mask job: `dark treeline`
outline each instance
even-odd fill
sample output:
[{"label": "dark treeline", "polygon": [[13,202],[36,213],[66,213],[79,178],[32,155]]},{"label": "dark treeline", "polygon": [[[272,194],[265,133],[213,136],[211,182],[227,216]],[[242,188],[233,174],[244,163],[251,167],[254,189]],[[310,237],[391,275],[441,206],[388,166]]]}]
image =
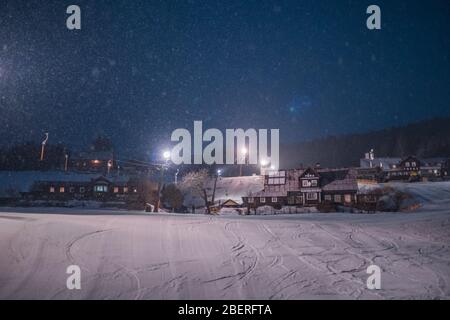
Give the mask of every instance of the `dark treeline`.
[{"label": "dark treeline", "polygon": [[[373,147],[376,157],[402,157],[410,155],[415,155],[419,157],[450,157],[450,118],[440,118],[412,124],[403,127],[393,128],[362,134],[354,134],[328,138],[290,145],[281,145],[280,150],[280,160],[282,168],[291,168],[319,164],[324,167],[337,167],[358,166],[360,158]],[[0,170],[39,170],[64,169],[65,154],[70,153],[67,147],[61,144],[54,145],[48,144],[45,149],[45,161],[40,161],[41,144],[30,142],[0,149]],[[112,143],[108,140],[98,138],[91,147],[91,150],[112,150]],[[239,166],[219,166],[225,176],[239,175]],[[243,175],[259,172],[258,166],[247,166],[243,167]],[[180,170],[180,176],[188,169],[182,166]]]},{"label": "dark treeline", "polygon": [[64,146],[59,144],[57,145],[48,144],[45,148],[45,157],[43,161],[40,161],[41,145],[36,143],[30,142],[18,145],[7,148],[0,149],[0,170],[44,170],[63,169],[64,167],[65,155],[68,149]]},{"label": "dark treeline", "polygon": [[335,167],[358,166],[360,158],[373,147],[376,157],[402,157],[410,155],[415,155],[419,157],[450,157],[450,118],[440,118],[420,122],[408,125],[404,127],[392,128],[382,130],[363,134],[356,134],[334,137],[328,137],[324,139],[292,145],[284,145],[280,147],[280,152],[281,166],[285,168],[290,168],[311,165],[319,163],[324,167]]}]

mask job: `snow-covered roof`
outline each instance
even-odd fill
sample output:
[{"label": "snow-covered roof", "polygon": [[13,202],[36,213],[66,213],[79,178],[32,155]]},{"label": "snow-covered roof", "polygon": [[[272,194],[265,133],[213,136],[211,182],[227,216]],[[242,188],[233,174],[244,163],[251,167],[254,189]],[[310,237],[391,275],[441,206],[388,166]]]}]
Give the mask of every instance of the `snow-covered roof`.
[{"label": "snow-covered roof", "polygon": [[401,162],[402,158],[394,158],[386,157],[384,158],[365,159],[360,159],[360,167],[363,168],[371,168],[380,167],[384,169],[388,169],[393,167],[391,166],[397,165]]},{"label": "snow-covered roof", "polygon": [[358,184],[356,179],[352,178],[345,178],[347,179],[340,180],[336,180],[324,186],[323,186],[322,190],[325,191],[357,191],[358,189]]}]

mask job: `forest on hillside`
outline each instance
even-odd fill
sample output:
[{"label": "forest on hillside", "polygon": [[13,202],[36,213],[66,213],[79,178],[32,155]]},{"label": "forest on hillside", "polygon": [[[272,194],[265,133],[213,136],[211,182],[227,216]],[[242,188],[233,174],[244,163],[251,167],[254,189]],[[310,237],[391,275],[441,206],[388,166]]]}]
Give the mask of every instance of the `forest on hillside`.
[{"label": "forest on hillside", "polygon": [[440,118],[414,123],[406,126],[386,129],[362,134],[353,134],[341,136],[332,136],[322,139],[297,144],[285,145],[280,146],[280,151],[281,167],[288,168],[311,165],[318,163],[324,167],[335,167],[358,166],[360,157],[361,159],[370,149],[374,149],[376,157],[402,157],[410,155],[415,155],[419,157],[450,157],[450,118]]}]

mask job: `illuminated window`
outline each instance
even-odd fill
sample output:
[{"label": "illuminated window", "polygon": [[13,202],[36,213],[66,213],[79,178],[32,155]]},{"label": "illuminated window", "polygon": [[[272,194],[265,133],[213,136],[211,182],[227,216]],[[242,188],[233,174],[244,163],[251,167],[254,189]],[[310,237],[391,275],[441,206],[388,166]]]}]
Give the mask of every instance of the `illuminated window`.
[{"label": "illuminated window", "polygon": [[265,203],[266,201],[265,197],[261,197],[260,200],[261,203]]},{"label": "illuminated window", "polygon": [[107,192],[108,189],[106,185],[97,185],[95,186],[94,187],[94,191],[97,192]]},{"label": "illuminated window", "polygon": [[49,191],[51,192],[49,193],[54,193],[55,192],[55,188],[53,187],[54,186],[50,187]]},{"label": "illuminated window", "polygon": [[347,203],[351,203],[351,195],[350,194],[346,194],[344,197],[344,201]]},{"label": "illuminated window", "polygon": [[59,192],[62,193],[66,192],[65,191],[65,187],[63,186],[62,186],[59,188]]},{"label": "illuminated window", "polygon": [[283,171],[273,171],[269,172],[267,181],[268,185],[284,185],[286,180],[286,172],[282,170]]},{"label": "illuminated window", "polygon": [[317,187],[317,180],[311,180],[311,186],[315,187],[316,185]]},{"label": "illuminated window", "polygon": [[411,166],[412,164],[412,167],[416,167],[416,162],[412,162]]},{"label": "illuminated window", "polygon": [[342,195],[334,195],[334,201],[337,202],[341,202],[342,201],[341,196]]},{"label": "illuminated window", "polygon": [[406,167],[410,167],[410,162],[406,162],[405,165]]},{"label": "illuminated window", "polygon": [[309,200],[317,200],[318,198],[318,196],[316,192],[310,192],[306,193],[306,199]]},{"label": "illuminated window", "polygon": [[128,187],[124,187],[123,191],[124,193],[128,193]]},{"label": "illuminated window", "polygon": [[278,202],[278,201],[277,197],[272,197],[271,202],[274,203]]},{"label": "illuminated window", "polygon": [[248,199],[248,203],[254,203],[254,198],[253,197],[249,197]]},{"label": "illuminated window", "polygon": [[119,188],[118,187],[114,187],[114,193],[118,193],[119,192]]},{"label": "illuminated window", "polygon": [[324,198],[326,201],[331,201],[332,200],[332,196],[330,195],[325,195]]}]

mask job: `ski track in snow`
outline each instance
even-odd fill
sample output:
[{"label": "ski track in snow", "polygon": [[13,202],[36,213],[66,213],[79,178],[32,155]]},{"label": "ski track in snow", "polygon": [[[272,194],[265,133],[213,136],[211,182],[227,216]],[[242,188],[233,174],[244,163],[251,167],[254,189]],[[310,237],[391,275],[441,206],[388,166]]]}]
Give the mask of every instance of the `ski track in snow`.
[{"label": "ski track in snow", "polygon": [[[52,213],[35,213],[31,210],[13,209],[0,213],[0,299],[293,299],[330,298],[345,299],[450,299],[450,210],[443,206],[425,206],[420,211],[411,213],[358,215],[352,214],[312,214],[277,216],[253,216],[249,217],[163,214],[110,214],[86,210],[51,209]],[[366,268],[374,263],[382,269],[381,290],[368,290]],[[66,269],[71,263],[81,267],[81,290],[68,290]]]}]

